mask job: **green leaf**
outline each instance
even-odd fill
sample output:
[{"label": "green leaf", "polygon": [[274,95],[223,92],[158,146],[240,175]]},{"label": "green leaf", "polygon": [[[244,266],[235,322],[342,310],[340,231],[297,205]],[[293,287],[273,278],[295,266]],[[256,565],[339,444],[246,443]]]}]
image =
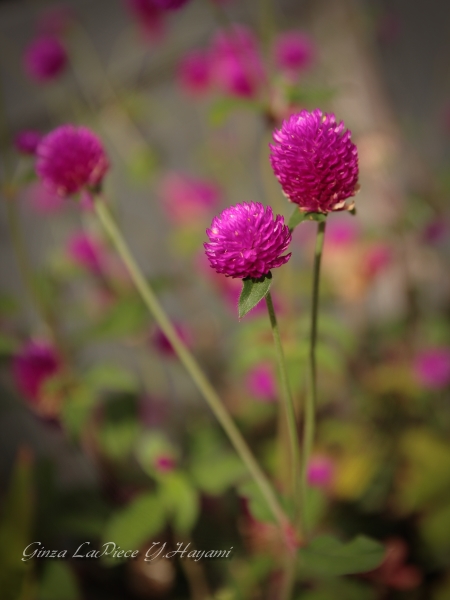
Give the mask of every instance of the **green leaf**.
[{"label": "green leaf", "polygon": [[263,522],[274,522],[274,518],[259,488],[254,481],[249,481],[239,487],[238,491],[240,495],[247,499],[248,503],[248,508],[252,516],[257,520]]},{"label": "green leaf", "polygon": [[174,472],[166,475],[160,480],[160,491],[163,504],[168,512],[168,516],[175,532],[181,535],[190,533],[196,522],[199,514],[199,499],[198,494],[189,481],[183,474]]},{"label": "green leaf", "polygon": [[83,331],[79,338],[79,342],[82,343],[91,339],[102,339],[119,338],[136,334],[142,331],[147,325],[149,321],[148,311],[140,298],[132,297],[127,296],[118,300],[95,325],[87,330]]},{"label": "green leaf", "polygon": [[291,233],[292,233],[297,226],[305,220],[307,219],[307,213],[306,213],[302,211],[296,206],[296,207],[290,218],[289,217],[288,226]]},{"label": "green leaf", "polygon": [[50,560],[46,562],[44,573],[39,589],[38,600],[78,600],[82,597],[74,574],[67,563],[55,560]]},{"label": "green leaf", "polygon": [[221,495],[245,476],[247,471],[240,458],[234,454],[224,452],[218,453],[212,453],[195,461],[192,467],[192,476],[197,486],[206,493],[212,495]]},{"label": "green leaf", "polygon": [[[165,509],[158,495],[151,492],[140,495],[136,498],[125,508],[115,513],[107,525],[104,534],[103,543],[113,542],[124,550],[137,550],[147,541],[157,534],[164,528],[166,523],[165,514]],[[108,565],[117,564],[122,559],[104,555],[103,558]]]},{"label": "green leaf", "polygon": [[383,559],[385,550],[383,545],[365,536],[359,536],[346,544],[331,536],[324,535],[316,538],[309,545],[299,551],[300,567],[307,572],[317,575],[336,576],[368,572],[378,567]]},{"label": "green leaf", "polygon": [[272,280],[272,276],[270,272],[262,278],[257,280],[253,279],[247,279],[243,280],[243,285],[239,300],[238,310],[239,318],[243,317],[261,301],[265,297],[269,290]]},{"label": "green leaf", "polygon": [[126,369],[115,364],[109,364],[105,363],[94,367],[87,372],[84,379],[85,384],[94,391],[110,390],[117,392],[133,392],[137,390],[138,384],[134,375]]},{"label": "green leaf", "polygon": [[306,592],[295,600],[334,600],[338,599],[353,600],[375,600],[376,592],[370,585],[356,581],[342,579],[322,582],[314,589]]}]

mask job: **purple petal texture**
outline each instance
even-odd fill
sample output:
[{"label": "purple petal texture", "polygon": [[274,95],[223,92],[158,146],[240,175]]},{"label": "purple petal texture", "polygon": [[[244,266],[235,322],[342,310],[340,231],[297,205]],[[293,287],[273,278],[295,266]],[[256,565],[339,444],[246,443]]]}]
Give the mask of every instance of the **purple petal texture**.
[{"label": "purple petal texture", "polygon": [[212,221],[211,228],[206,231],[211,243],[204,243],[205,250],[211,266],[218,272],[233,278],[259,278],[269,273],[271,269],[281,266],[289,260],[291,254],[281,256],[291,243],[291,235],[282,215],[277,215],[274,219],[271,207],[265,208],[262,204],[252,202],[239,204],[226,209]]},{"label": "purple petal texture", "polygon": [[298,204],[300,209],[305,212],[317,212],[326,214],[331,211],[345,210],[349,208],[344,201],[356,193],[359,173],[357,148],[351,141],[351,132],[345,129],[342,121],[337,125],[334,113],[327,114],[316,108],[312,113],[304,110],[291,116],[288,120],[284,121],[280,130],[276,130],[273,135],[275,144],[270,145],[271,153],[270,159],[275,175],[280,183],[285,194],[291,202]]}]

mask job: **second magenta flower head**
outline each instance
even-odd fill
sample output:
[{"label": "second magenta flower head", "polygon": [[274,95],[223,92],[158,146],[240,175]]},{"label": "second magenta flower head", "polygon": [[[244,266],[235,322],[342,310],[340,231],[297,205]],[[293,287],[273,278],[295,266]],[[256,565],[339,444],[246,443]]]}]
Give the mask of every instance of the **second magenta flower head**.
[{"label": "second magenta flower head", "polygon": [[271,163],[275,174],[282,187],[283,191],[290,201],[298,205],[301,211],[327,214],[331,211],[338,211],[352,208],[352,204],[347,205],[346,200],[355,195],[358,188],[358,157],[356,145],[351,142],[351,132],[344,128],[344,122],[337,123],[334,114],[327,114],[317,109],[312,112],[304,110],[292,116],[284,122],[280,130],[274,132],[275,144],[271,145]]},{"label": "second magenta flower head", "polygon": [[252,202],[239,204],[225,209],[219,216],[214,218],[210,228],[206,232],[211,242],[204,244],[206,254],[211,265],[217,272],[233,278],[260,278],[268,274],[270,270],[286,263],[290,259],[291,253],[283,255],[291,242],[291,234],[281,215],[277,215],[274,220],[272,209],[259,203]]}]

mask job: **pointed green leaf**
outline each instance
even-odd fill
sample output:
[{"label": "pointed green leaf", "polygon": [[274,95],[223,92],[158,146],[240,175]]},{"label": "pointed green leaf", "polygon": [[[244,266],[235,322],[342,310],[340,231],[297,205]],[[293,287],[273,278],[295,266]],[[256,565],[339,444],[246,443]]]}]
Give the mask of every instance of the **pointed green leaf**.
[{"label": "pointed green leaf", "polygon": [[269,290],[272,280],[272,276],[270,272],[263,278],[257,280],[253,279],[249,279],[243,280],[243,287],[239,299],[238,310],[239,318],[243,317],[261,301],[265,297]]},{"label": "pointed green leaf", "polygon": [[364,536],[359,536],[346,544],[331,536],[324,535],[316,538],[306,547],[299,551],[300,566],[304,570],[318,575],[335,576],[368,572],[378,567],[382,562],[385,551],[384,546],[378,542]]},{"label": "pointed green leaf", "polygon": [[[136,550],[164,528],[166,523],[165,516],[165,510],[159,497],[153,493],[146,493],[137,497],[127,506],[123,509],[116,512],[107,525],[104,534],[103,543],[113,542],[124,550]],[[101,558],[111,565],[118,563],[121,559],[105,556]]]},{"label": "pointed green leaf", "polygon": [[78,600],[82,597],[78,585],[75,575],[68,564],[62,561],[51,560],[46,561],[44,573],[39,588],[39,600]]},{"label": "pointed green leaf", "polygon": [[196,522],[199,514],[200,507],[198,494],[187,478],[182,473],[170,473],[160,479],[162,503],[165,507],[174,530],[177,534],[184,535],[190,533]]}]

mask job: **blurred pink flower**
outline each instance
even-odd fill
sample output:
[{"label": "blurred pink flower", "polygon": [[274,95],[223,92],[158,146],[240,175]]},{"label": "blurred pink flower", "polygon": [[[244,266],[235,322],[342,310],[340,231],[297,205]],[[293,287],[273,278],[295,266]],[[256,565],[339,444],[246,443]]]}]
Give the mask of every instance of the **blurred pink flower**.
[{"label": "blurred pink flower", "polygon": [[441,389],[447,387],[450,383],[450,348],[444,347],[430,348],[419,353],[416,357],[413,363],[413,369],[415,377],[422,386],[428,389]]},{"label": "blurred pink flower", "polygon": [[450,231],[450,227],[448,221],[442,218],[436,218],[428,222],[425,226],[422,232],[422,238],[424,242],[432,245],[437,244],[441,242],[446,238],[447,238]]},{"label": "blurred pink flower", "polygon": [[325,238],[325,245],[331,247],[335,248],[339,247],[340,248],[348,246],[356,242],[360,235],[360,227],[354,219],[349,219],[348,216],[344,219],[338,219],[330,220],[327,226],[327,230]]},{"label": "blurred pink flower", "polygon": [[155,458],[155,469],[161,473],[166,473],[170,472],[174,470],[176,466],[176,462],[174,458],[168,455],[161,455]]},{"label": "blurred pink flower", "polygon": [[78,266],[94,274],[98,274],[102,272],[102,256],[105,250],[101,241],[90,235],[82,231],[73,234],[68,240],[66,246],[66,251],[67,255],[72,262]]},{"label": "blurred pink flower", "polygon": [[42,132],[35,130],[22,130],[15,135],[14,142],[15,147],[18,151],[24,154],[34,155],[37,147],[39,143],[43,136]]},{"label": "blurred pink flower", "polygon": [[276,401],[277,397],[276,381],[274,376],[273,369],[270,364],[262,363],[251,368],[248,372],[246,376],[245,384],[248,391],[254,398],[263,402],[272,402]]},{"label": "blurred pink flower", "polygon": [[214,82],[220,91],[228,95],[246,98],[252,98],[256,96],[266,77],[263,63],[256,38],[251,30],[241,25],[234,25],[226,30],[219,31],[214,37],[211,44],[211,63]]},{"label": "blurred pink flower", "polygon": [[36,172],[38,176],[48,188],[64,196],[78,193],[88,188],[94,188],[99,187],[109,167],[109,161],[101,141],[91,130],[83,126],[76,127],[70,124],[65,124],[54,129],[44,137],[37,148]]},{"label": "blurred pink flower", "polygon": [[42,387],[46,381],[57,373],[61,366],[61,362],[56,351],[51,345],[46,342],[40,341],[30,341],[25,344],[18,353],[13,357],[12,370],[14,379],[18,388],[27,400],[33,403],[38,403]]},{"label": "blurred pink flower", "polygon": [[152,0],[124,0],[125,5],[126,7],[136,20],[142,31],[145,37],[149,41],[160,41],[164,34],[164,23],[162,10],[156,6]]},{"label": "blurred pink flower", "polygon": [[68,58],[64,47],[60,40],[52,36],[43,36],[34,40],[26,47],[23,60],[25,70],[32,79],[39,83],[45,83],[55,78],[60,75],[66,66]]},{"label": "blurred pink flower", "polygon": [[[155,348],[163,355],[169,357],[173,357],[176,355],[174,350],[170,342],[161,329],[157,328],[153,333],[151,337],[151,340]],[[178,335],[187,347],[191,346],[191,334],[187,327],[183,324],[179,323],[175,323],[175,328]]]},{"label": "blurred pink flower", "polygon": [[42,11],[38,20],[37,28],[42,34],[49,35],[60,35],[66,32],[72,24],[74,20],[74,12],[72,8],[66,5],[60,4],[62,5],[53,5]]},{"label": "blurred pink flower", "polygon": [[385,269],[392,261],[392,250],[388,245],[382,242],[378,242],[373,244],[366,252],[364,258],[364,269],[365,273],[368,277],[373,278]]},{"label": "blurred pink flower", "polygon": [[334,471],[334,465],[332,460],[326,456],[317,455],[312,457],[308,465],[308,470],[307,474],[308,482],[311,487],[328,488],[332,482]]},{"label": "blurred pink flower", "polygon": [[25,196],[25,200],[37,213],[44,214],[52,214],[57,212],[63,208],[66,204],[65,198],[55,192],[49,190],[40,182],[34,182],[26,188],[24,195]]},{"label": "blurred pink flower", "polygon": [[301,72],[310,68],[314,60],[316,53],[315,45],[311,37],[303,32],[291,31],[279,34],[274,43],[274,55],[276,66],[290,78],[295,79]]},{"label": "blurred pink flower", "polygon": [[211,73],[209,57],[205,51],[199,50],[192,50],[184,55],[178,67],[177,74],[177,79],[182,90],[190,95],[199,96],[210,90],[211,81]]},{"label": "blurred pink flower", "polygon": [[170,172],[165,175],[160,184],[159,192],[167,215],[170,220],[176,223],[181,224],[194,223],[204,219],[207,214],[220,202],[220,190],[216,185],[206,180],[194,178],[185,174],[174,172]]}]

